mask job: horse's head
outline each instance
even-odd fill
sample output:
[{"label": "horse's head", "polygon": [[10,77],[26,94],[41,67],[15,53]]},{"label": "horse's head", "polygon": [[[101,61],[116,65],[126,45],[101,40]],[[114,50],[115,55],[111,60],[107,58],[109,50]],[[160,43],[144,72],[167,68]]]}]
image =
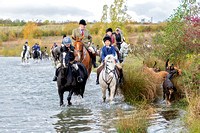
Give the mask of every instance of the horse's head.
[{"label": "horse's head", "polygon": [[61,57],[61,61],[62,67],[67,68],[69,65],[70,61],[69,54],[68,53],[70,52],[62,52]]},{"label": "horse's head", "polygon": [[83,50],[83,45],[82,40],[84,37],[84,35],[81,37],[76,38],[72,37],[73,40],[75,40],[74,46],[75,44],[75,49],[77,52],[79,59],[80,61],[82,56]]},{"label": "horse's head", "polygon": [[126,57],[128,54],[128,52],[130,44],[128,45],[127,43],[123,42],[121,45],[120,53],[124,55]]},{"label": "horse's head", "polygon": [[113,70],[115,67],[115,57],[112,55],[107,55],[105,58],[105,64],[109,69]]}]

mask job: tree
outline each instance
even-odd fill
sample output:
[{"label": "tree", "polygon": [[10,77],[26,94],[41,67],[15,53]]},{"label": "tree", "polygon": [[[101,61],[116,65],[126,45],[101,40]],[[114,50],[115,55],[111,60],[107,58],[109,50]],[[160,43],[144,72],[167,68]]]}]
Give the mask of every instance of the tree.
[{"label": "tree", "polygon": [[33,38],[34,36],[35,31],[36,33],[37,28],[37,24],[33,22],[28,22],[25,26],[23,30],[24,38],[25,39]]}]

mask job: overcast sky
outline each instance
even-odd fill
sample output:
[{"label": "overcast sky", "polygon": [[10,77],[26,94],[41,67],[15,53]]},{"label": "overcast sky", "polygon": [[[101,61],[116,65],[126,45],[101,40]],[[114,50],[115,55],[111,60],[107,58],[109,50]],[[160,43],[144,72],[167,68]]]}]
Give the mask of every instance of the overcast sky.
[{"label": "overcast sky", "polygon": [[[27,21],[46,20],[66,21],[66,20],[77,21],[83,18],[88,21],[94,21],[92,20],[100,21],[102,14],[103,5],[107,4],[109,7],[113,2],[115,0],[0,0],[0,18],[6,19],[9,18],[12,20],[18,19]],[[127,0],[128,14],[131,15],[133,21],[140,21],[144,17],[146,21],[153,17],[153,22],[164,21],[173,13],[173,9],[176,9],[180,4],[179,0]]]}]

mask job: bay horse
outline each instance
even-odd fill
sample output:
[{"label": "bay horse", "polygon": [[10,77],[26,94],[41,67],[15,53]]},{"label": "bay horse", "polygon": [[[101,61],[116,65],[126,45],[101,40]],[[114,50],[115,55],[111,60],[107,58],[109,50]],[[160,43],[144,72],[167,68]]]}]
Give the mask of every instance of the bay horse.
[{"label": "bay horse", "polygon": [[87,68],[81,63],[77,63],[77,64],[79,68],[80,75],[83,80],[83,82],[77,82],[77,76],[75,72],[74,74],[74,69],[75,69],[70,62],[70,54],[74,54],[73,53],[68,51],[69,52],[62,52],[60,56],[61,60],[61,65],[60,72],[59,72],[57,80],[58,92],[60,99],[60,106],[64,105],[63,104],[63,95],[65,91],[69,91],[69,93],[67,98],[68,102],[68,106],[69,105],[73,104],[70,101],[73,93],[75,93],[77,95],[81,95],[83,99],[84,90],[85,92],[85,87],[88,76]]},{"label": "bay horse", "polygon": [[88,51],[84,46],[83,42],[82,44],[82,39],[84,38],[84,34],[81,38],[76,38],[72,37],[73,40],[75,40],[75,49],[77,52],[79,59],[80,63],[83,63],[86,67],[88,71],[88,75],[90,75],[92,68],[92,60]]}]

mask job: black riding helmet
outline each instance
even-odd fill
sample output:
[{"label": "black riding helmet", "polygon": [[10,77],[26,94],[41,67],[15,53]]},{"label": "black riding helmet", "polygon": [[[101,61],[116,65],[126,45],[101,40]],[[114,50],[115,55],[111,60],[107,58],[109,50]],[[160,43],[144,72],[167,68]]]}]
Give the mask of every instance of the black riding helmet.
[{"label": "black riding helmet", "polygon": [[106,28],[106,34],[108,32],[112,32],[112,28],[108,28],[107,30]]},{"label": "black riding helmet", "polygon": [[111,37],[108,35],[106,35],[103,39],[104,43],[106,40],[110,40],[108,41],[112,42]]},{"label": "black riding helmet", "polygon": [[83,19],[81,19],[79,23],[79,25],[82,24],[83,25],[87,25],[85,20]]}]

